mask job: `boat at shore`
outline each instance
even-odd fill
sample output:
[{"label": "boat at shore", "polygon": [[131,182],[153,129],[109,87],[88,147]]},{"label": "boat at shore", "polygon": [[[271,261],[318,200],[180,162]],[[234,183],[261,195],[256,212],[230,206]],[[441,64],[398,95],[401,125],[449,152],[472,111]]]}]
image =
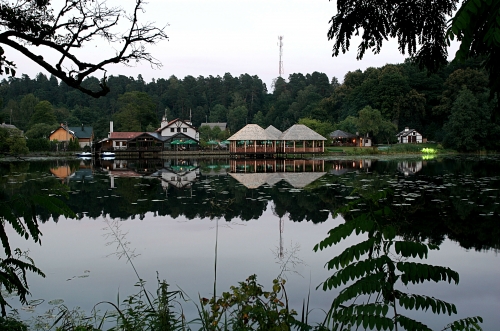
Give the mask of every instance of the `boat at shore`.
[{"label": "boat at shore", "polygon": [[100,156],[102,157],[100,158],[111,158],[115,157],[115,153],[113,152],[102,152]]}]

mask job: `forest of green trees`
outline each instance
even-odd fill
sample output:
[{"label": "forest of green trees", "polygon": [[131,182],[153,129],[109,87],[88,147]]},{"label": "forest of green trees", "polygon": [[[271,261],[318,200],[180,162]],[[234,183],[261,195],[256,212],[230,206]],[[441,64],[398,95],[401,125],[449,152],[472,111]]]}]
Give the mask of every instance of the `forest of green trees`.
[{"label": "forest of green trees", "polygon": [[[41,73],[33,79],[26,75],[2,80],[0,84],[1,107],[0,120],[14,125],[25,132],[27,139],[44,137],[60,123],[66,123],[70,126],[93,126],[97,138],[107,137],[110,120],[114,120],[115,131],[151,131],[159,127],[161,117],[166,113],[169,120],[175,118],[190,119],[197,128],[203,122],[227,122],[230,132],[234,133],[248,123],[255,123],[265,127],[271,125],[283,130],[298,122],[304,123],[324,135],[336,129],[370,134],[377,143],[395,142],[395,134],[407,126],[420,132],[430,141],[442,142],[444,146],[462,151],[499,150],[500,122],[492,114],[498,103],[488,88],[488,74],[480,68],[480,60],[470,61],[458,64],[451,63],[432,75],[408,61],[401,64],[388,64],[382,67],[348,72],[341,83],[338,78],[319,72],[309,74],[293,73],[285,79],[278,76],[270,90],[259,77],[246,74],[234,77],[229,73],[219,76],[200,77],[187,76],[182,79],[172,76],[145,82],[142,77],[110,76],[108,82],[111,92],[104,97],[95,99]],[[89,87],[100,84],[98,78],[88,78],[84,84]]]}]

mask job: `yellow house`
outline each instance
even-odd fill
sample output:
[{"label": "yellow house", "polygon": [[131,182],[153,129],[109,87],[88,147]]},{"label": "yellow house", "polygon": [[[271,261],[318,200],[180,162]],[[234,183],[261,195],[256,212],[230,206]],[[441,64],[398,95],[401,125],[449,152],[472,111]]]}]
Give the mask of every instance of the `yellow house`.
[{"label": "yellow house", "polygon": [[50,133],[49,138],[50,142],[55,140],[68,143],[70,139],[74,139],[77,138],[79,142],[80,147],[90,146],[92,141],[93,141],[94,137],[93,127],[80,126],[78,127],[68,127],[62,124],[61,126],[55,130]]}]

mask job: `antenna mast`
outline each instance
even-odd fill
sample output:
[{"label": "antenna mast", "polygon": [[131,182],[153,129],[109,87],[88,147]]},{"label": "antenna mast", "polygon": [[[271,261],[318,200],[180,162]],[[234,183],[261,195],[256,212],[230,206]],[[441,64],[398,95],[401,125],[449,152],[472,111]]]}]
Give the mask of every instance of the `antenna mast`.
[{"label": "antenna mast", "polygon": [[284,76],[283,60],[282,61],[283,49],[283,36],[278,36],[279,44],[279,77],[282,77],[283,74]]}]

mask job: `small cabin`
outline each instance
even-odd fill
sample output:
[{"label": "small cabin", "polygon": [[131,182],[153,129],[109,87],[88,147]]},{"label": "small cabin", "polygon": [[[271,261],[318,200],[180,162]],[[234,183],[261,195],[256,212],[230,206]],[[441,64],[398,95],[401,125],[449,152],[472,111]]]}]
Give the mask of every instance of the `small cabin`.
[{"label": "small cabin", "polygon": [[405,129],[396,135],[397,138],[399,143],[421,143],[423,142],[423,138],[421,134],[414,129],[409,129],[409,127],[405,127]]}]

